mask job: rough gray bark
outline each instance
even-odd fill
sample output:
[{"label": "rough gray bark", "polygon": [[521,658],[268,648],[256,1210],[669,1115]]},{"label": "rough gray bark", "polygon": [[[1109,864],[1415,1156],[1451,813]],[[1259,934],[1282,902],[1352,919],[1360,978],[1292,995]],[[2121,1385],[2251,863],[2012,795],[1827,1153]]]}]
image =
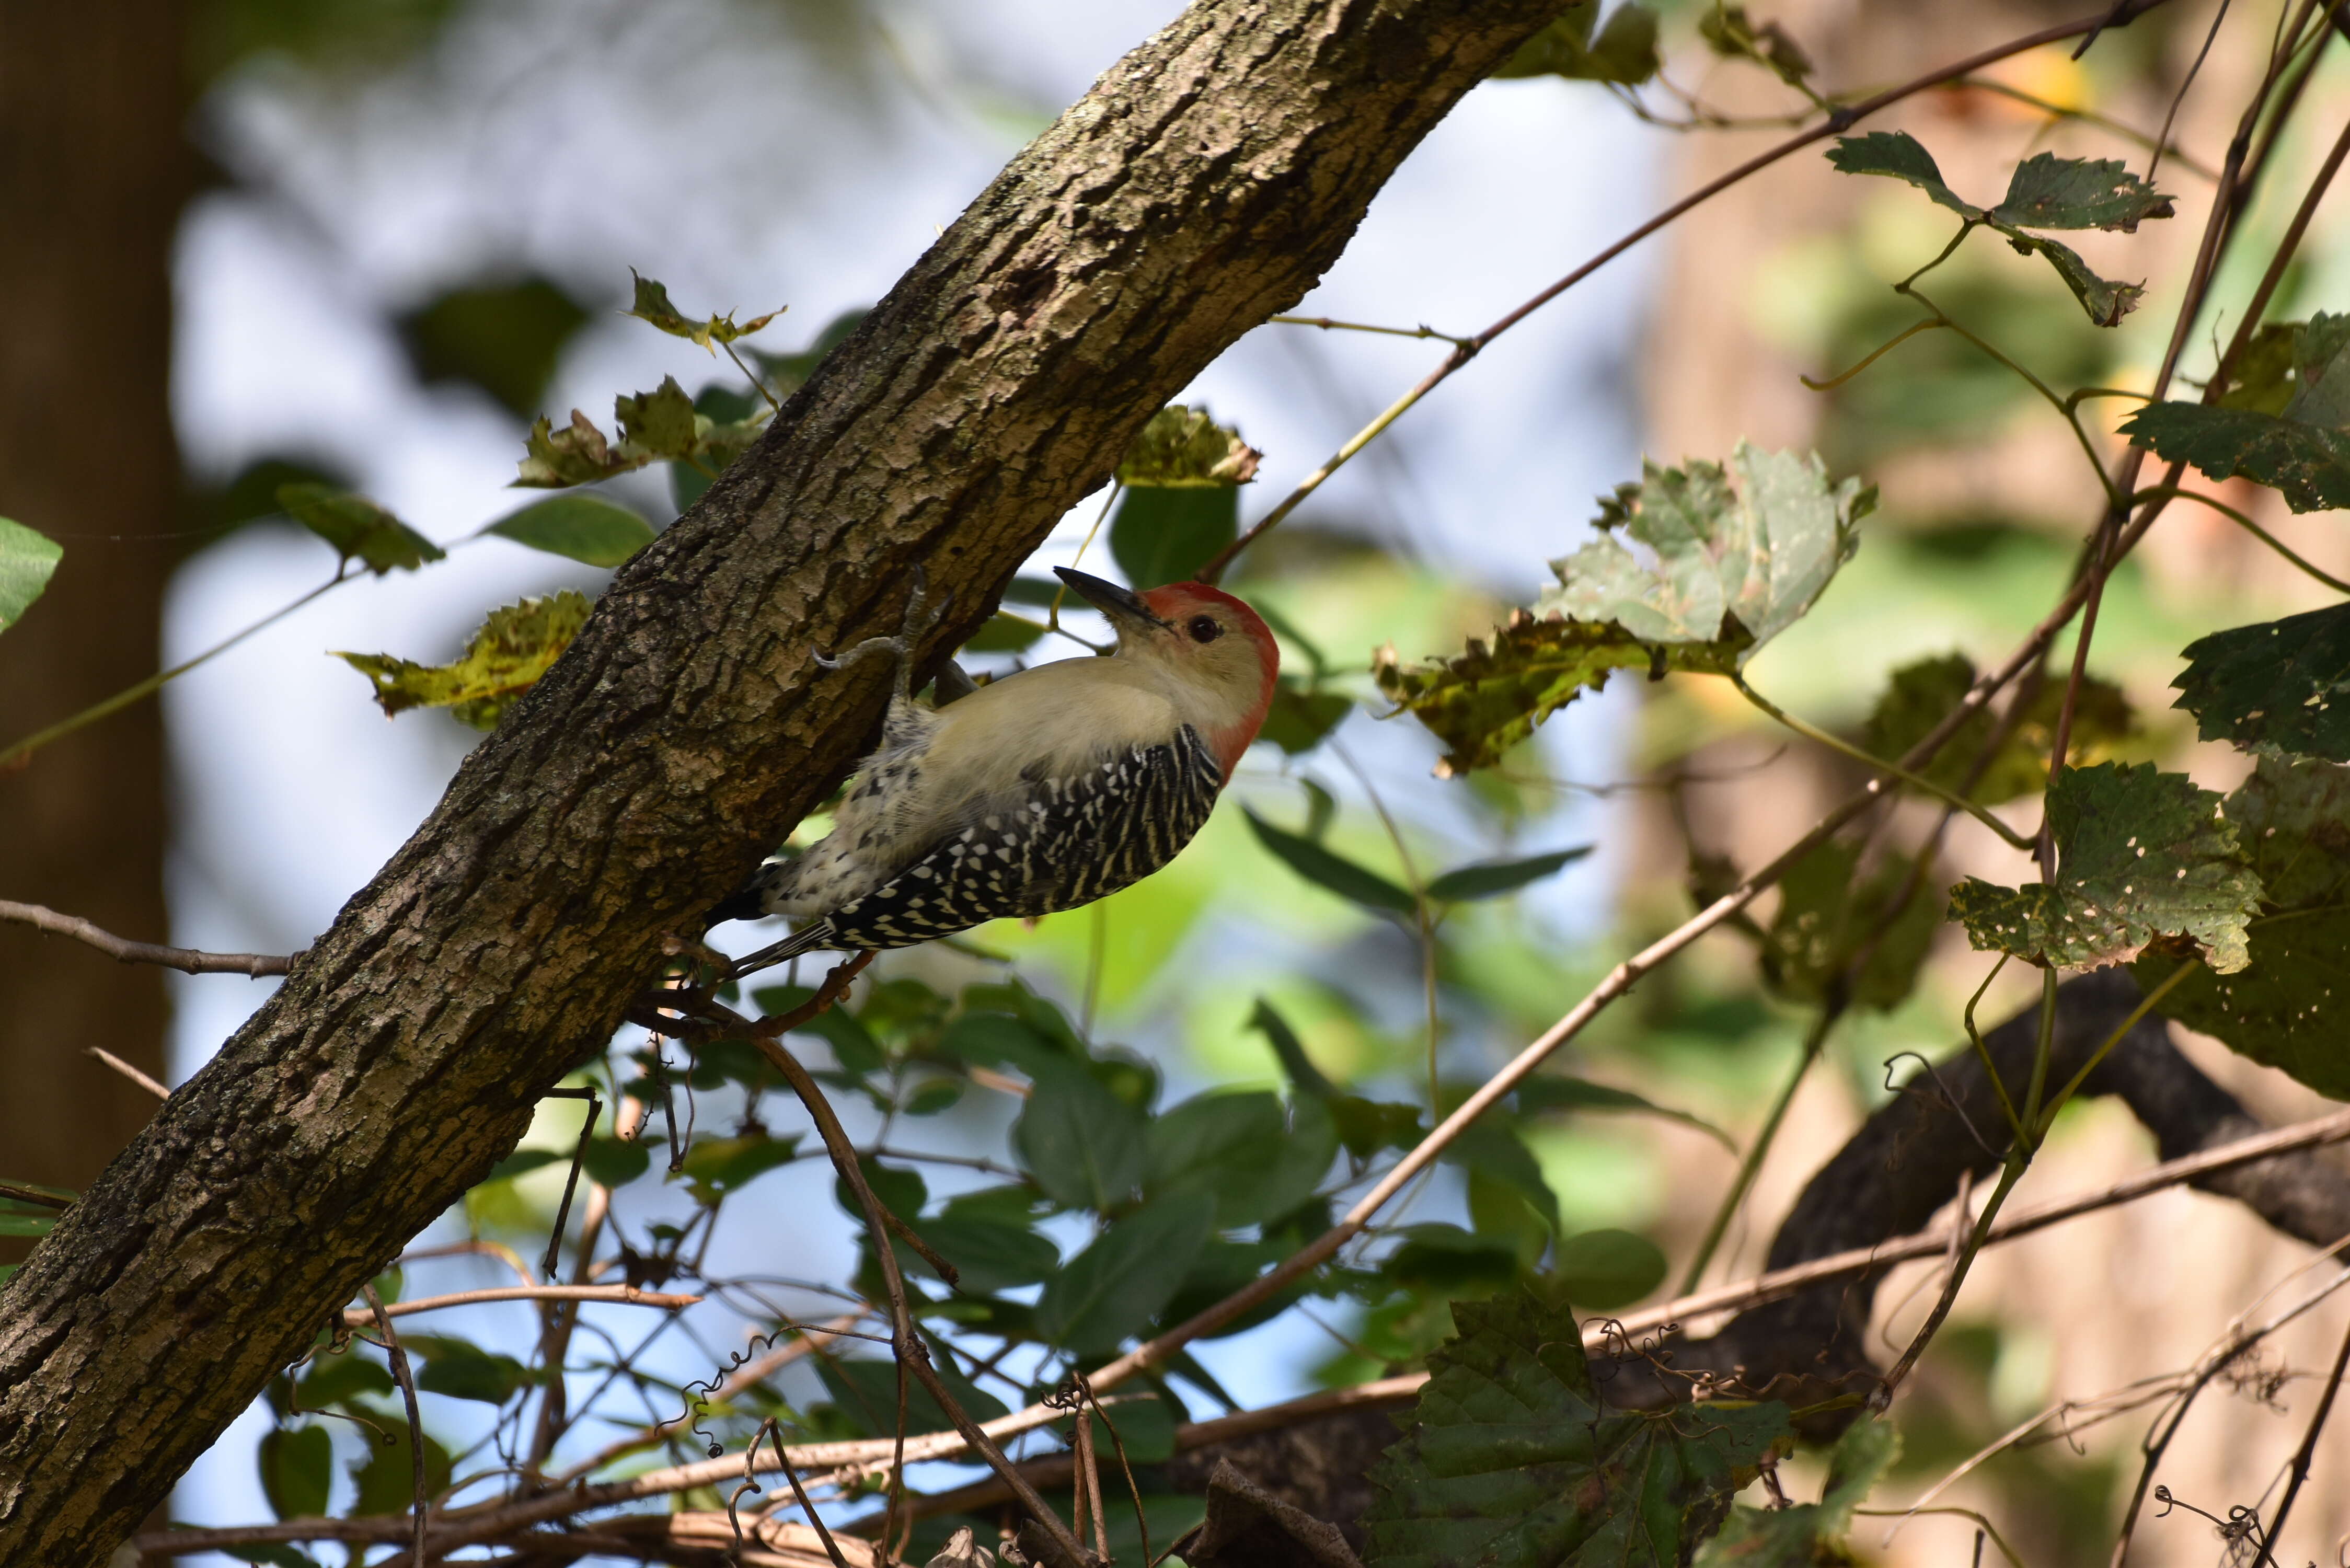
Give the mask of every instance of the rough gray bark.
[{"label": "rough gray bark", "polygon": [[1557,10],[1558,0],[1204,0],[1129,56],[997,178],[691,513],[621,572],[575,646],[463,766],[432,817],[303,958],[282,990],[127,1149],[0,1295],[0,1561],[66,1567],[101,1561],[175,1478],[369,1274],[515,1144],[541,1090],[604,1042],[659,962],[663,936],[722,897],[851,763],[879,717],[885,671],[818,679],[808,652],[895,628],[913,564],[955,600],[925,653],[933,659],[980,624],[1001,585],[1069,505],[1106,478],[1140,421],[1241,334],[1298,299],[1337,254],[1391,170],[1467,88]]}]

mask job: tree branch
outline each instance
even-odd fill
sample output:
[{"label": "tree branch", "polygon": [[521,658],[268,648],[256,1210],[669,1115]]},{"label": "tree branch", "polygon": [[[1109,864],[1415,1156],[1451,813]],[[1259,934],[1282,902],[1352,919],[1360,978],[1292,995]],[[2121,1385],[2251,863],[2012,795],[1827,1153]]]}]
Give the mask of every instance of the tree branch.
[{"label": "tree branch", "polygon": [[0,920],[28,925],[48,933],[72,938],[125,962],[160,965],[192,974],[237,972],[255,978],[286,974],[293,960],[284,956],[246,953],[215,953],[134,941],[117,936],[79,917],[69,916],[40,905],[0,900]]}]

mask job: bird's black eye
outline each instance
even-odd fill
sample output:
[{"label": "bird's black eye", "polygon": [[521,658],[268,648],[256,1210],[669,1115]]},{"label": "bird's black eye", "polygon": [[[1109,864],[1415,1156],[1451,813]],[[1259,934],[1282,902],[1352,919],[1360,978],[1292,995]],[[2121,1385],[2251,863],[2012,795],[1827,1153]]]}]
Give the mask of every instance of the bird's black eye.
[{"label": "bird's black eye", "polygon": [[1188,624],[1187,630],[1194,641],[1204,644],[1212,641],[1222,634],[1223,628],[1214,618],[1207,615],[1200,615],[1191,618]]}]

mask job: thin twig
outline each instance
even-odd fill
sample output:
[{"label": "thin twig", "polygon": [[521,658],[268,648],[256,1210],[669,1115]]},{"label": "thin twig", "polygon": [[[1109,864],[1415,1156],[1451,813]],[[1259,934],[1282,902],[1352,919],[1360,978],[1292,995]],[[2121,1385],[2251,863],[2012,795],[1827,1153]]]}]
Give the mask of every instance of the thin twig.
[{"label": "thin twig", "polygon": [[2300,1447],[2293,1459],[2290,1481],[2267,1528],[2260,1563],[2274,1564],[2273,1548],[2310,1472],[2314,1453],[2350,1362],[2350,1325],[2346,1325],[2336,1357]]},{"label": "thin twig", "polygon": [[1971,74],[2002,60],[2055,41],[2074,37],[2142,16],[2165,0],[2129,0],[2126,4],[2018,37],[1833,111],[1818,125],[1790,137],[1672,203],[1451,351],[1431,372],[1343,445],[1267,514],[1210,560],[1198,573],[1199,580],[1215,583],[1243,550],[1295,510],[1309,495],[1387,428],[1503,333],[1620,255],[1708,201],[1796,152],[1846,130],[1863,119],[1918,93]]},{"label": "thin twig", "polygon": [[421,1411],[408,1356],[390,1324],[390,1315],[371,1281],[362,1286],[362,1293],[384,1342],[391,1373],[402,1396],[409,1429],[411,1462],[412,1517],[411,1562],[420,1568],[428,1563],[429,1502]]},{"label": "thin twig", "polygon": [[97,949],[123,962],[155,964],[192,974],[237,972],[255,978],[286,974],[298,953],[290,956],[201,951],[129,940],[104,930],[88,920],[34,904],[0,900],[0,920],[29,925],[48,933],[71,938]]},{"label": "thin twig", "polygon": [[[625,1285],[537,1284],[524,1286],[491,1287],[390,1303],[383,1311],[392,1317],[483,1303],[515,1301],[600,1302],[675,1310],[700,1303],[704,1298],[696,1294],[654,1293]],[[341,1314],[347,1327],[363,1327],[372,1320],[372,1313],[353,1309]]]},{"label": "thin twig", "polygon": [[168,1099],[172,1092],[167,1086],[128,1062],[101,1047],[87,1046],[85,1054],[140,1087],[151,1093],[160,1099]]}]

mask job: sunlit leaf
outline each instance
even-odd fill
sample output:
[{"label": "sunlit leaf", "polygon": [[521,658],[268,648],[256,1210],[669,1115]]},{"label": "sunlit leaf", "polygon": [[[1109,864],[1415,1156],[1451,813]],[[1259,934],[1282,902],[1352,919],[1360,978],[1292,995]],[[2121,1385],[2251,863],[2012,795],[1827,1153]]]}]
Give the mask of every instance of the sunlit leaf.
[{"label": "sunlit leaf", "polygon": [[0,517],[0,631],[14,624],[44,591],[63,554],[63,547],[36,531],[4,517]]},{"label": "sunlit leaf", "polygon": [[731,314],[699,319],[686,317],[672,304],[664,285],[631,271],[635,291],[631,306],[625,314],[642,320],[665,333],[694,342],[714,352],[713,345],[725,345],[759,331],[783,313],[781,308],[738,326]]},{"label": "sunlit leaf", "polygon": [[[1913,876],[1911,861],[1889,851],[1875,858],[1865,874],[1859,870],[1860,846],[1835,837],[1820,844],[1794,864],[1781,879],[1779,904],[1758,954],[1763,979],[1773,991],[1789,1001],[1817,1006],[1837,994],[1853,1003],[1888,1012],[1908,996],[1941,919],[1934,887]],[[1907,903],[1894,907],[1906,892]]]},{"label": "sunlit leaf", "polygon": [[1171,404],[1153,414],[1135,439],[1116,471],[1117,481],[1128,488],[1229,488],[1253,482],[1263,454],[1246,444],[1235,428],[1216,424],[1207,409]]},{"label": "sunlit leaf", "polygon": [[2225,739],[2242,749],[2275,758],[2291,753],[2350,763],[2350,603],[2206,636],[2184,649],[2189,667],[2171,684],[2182,693],[2175,705],[2195,714],[2201,740]]},{"label": "sunlit leaf", "polygon": [[[1915,661],[1895,670],[1865,726],[1861,741],[1868,753],[1889,762],[1899,760],[1953,711],[1976,681],[1976,668],[1963,654],[1952,653]],[[2046,786],[2050,756],[2065,690],[2063,680],[2043,681],[2008,732],[1997,753],[1974,780],[1969,796],[1988,805],[2040,793]],[[2074,766],[2096,761],[2135,731],[2135,716],[2121,689],[2095,676],[2087,676],[2078,692],[2068,738],[2068,756]],[[2001,720],[1991,712],[1981,709],[1965,720],[1921,775],[1954,794],[1963,786]]]},{"label": "sunlit leaf", "polygon": [[280,506],[293,518],[334,546],[344,560],[357,559],[380,576],[394,569],[414,570],[423,565],[444,558],[445,552],[379,504],[359,495],[338,492],[323,484],[296,483],[281,486],[277,493]]},{"label": "sunlit leaf", "polygon": [[1551,565],[1561,581],[1544,591],[1533,613],[1520,611],[1486,643],[1471,640],[1464,656],[1440,663],[1405,668],[1388,649],[1377,655],[1374,672],[1382,690],[1451,746],[1439,774],[1456,774],[1496,762],[1545,717],[1621,669],[1722,674],[1737,670],[1765,641],[1805,613],[1856,545],[1856,524],[1875,504],[1875,494],[1852,479],[1832,484],[1818,459],[1762,451],[1741,441],[1727,466],[1694,462],[1683,470],[1644,465],[1644,478],[1603,499],[1598,539]]},{"label": "sunlit leaf", "polygon": [[1305,879],[1363,907],[1404,915],[1412,915],[1418,907],[1411,894],[1401,887],[1311,840],[1266,823],[1253,811],[1243,810],[1256,837],[1269,851]]},{"label": "sunlit leaf", "polygon": [[1185,1192],[1157,1199],[1118,1220],[1046,1282],[1035,1313],[1038,1330],[1047,1340],[1081,1356],[1105,1355],[1148,1324],[1173,1295],[1215,1225],[1215,1201],[1204,1192]]},{"label": "sunlit leaf", "polygon": [[1369,1562],[1378,1568],[1589,1568],[1680,1564],[1723,1520],[1737,1491],[1755,1477],[1759,1462],[1791,1438],[1786,1407],[1714,1401],[1649,1414],[1612,1411],[1596,1396],[1574,1318],[1523,1294],[1452,1306],[1459,1333],[1430,1357],[1431,1377],[1420,1394],[1412,1428],[1370,1472],[1377,1499],[1364,1516]]},{"label": "sunlit leaf", "polygon": [[2062,773],[2049,790],[2046,810],[2058,851],[2056,884],[2009,888],[1971,877],[1951,891],[1952,909],[1977,950],[2006,952],[2043,967],[2082,968],[2128,961],[2160,937],[2186,938],[2200,945],[2211,968],[2223,974],[2242,970],[2248,961],[2246,925],[2256,910],[2262,887],[2239,840],[2238,826],[2217,815],[2220,796],[2195,786],[2185,775],[2159,774],[2151,763],[2135,767],[2110,763]]},{"label": "sunlit leaf", "polygon": [[487,526],[484,532],[594,566],[615,568],[655,538],[652,527],[635,513],[598,494],[582,493],[548,498],[518,510]]},{"label": "sunlit leaf", "polygon": [[1519,78],[1545,75],[1634,86],[1648,81],[1659,69],[1657,14],[1638,0],[1620,4],[1593,35],[1602,9],[1598,0],[1573,0],[1562,16],[1528,40],[1493,75],[1498,78]]},{"label": "sunlit leaf", "polygon": [[654,391],[618,397],[614,409],[623,452],[650,459],[682,460],[694,454],[699,417],[692,402],[673,376],[666,376]]},{"label": "sunlit leaf", "polygon": [[1653,1292],[1664,1278],[1669,1265],[1662,1251],[1646,1237],[1621,1229],[1601,1229],[1577,1233],[1558,1242],[1551,1272],[1569,1303],[1589,1309],[1609,1310],[1633,1303]]},{"label": "sunlit leaf", "polygon": [[1496,897],[1532,884],[1591,854],[1594,846],[1586,845],[1521,858],[1482,862],[1458,867],[1430,879],[1426,889],[1430,898],[1449,901],[1471,901]]},{"label": "sunlit leaf", "polygon": [[[2249,928],[2249,964],[2239,973],[2192,972],[2166,994],[2159,1007],[2165,1014],[2222,1041],[2251,1059],[2281,1069],[2328,1097],[2350,1100],[2350,1050],[2345,1050],[2345,1019],[2350,1016],[2350,769],[2311,760],[2262,757],[2251,778],[2228,797],[2225,810],[2249,852],[2262,888],[2261,910]],[[2185,955],[2157,946],[2139,958],[2133,969],[2141,987],[2150,990],[2169,979]]]},{"label": "sunlit leaf", "polygon": [[590,609],[587,598],[567,588],[545,599],[528,598],[493,612],[457,660],[446,665],[425,666],[390,656],[339,652],[336,655],[369,678],[376,687],[376,700],[389,716],[419,706],[448,707],[459,720],[477,729],[493,730],[515,700],[534,684],[577,636]]},{"label": "sunlit leaf", "polygon": [[1718,1536],[1699,1553],[1697,1568],[1811,1568],[1856,1561],[1843,1540],[1852,1525],[1853,1514],[1901,1454],[1899,1435],[1888,1418],[1864,1415],[1846,1428],[1832,1452],[1820,1501],[1772,1510],[1739,1507]]}]

